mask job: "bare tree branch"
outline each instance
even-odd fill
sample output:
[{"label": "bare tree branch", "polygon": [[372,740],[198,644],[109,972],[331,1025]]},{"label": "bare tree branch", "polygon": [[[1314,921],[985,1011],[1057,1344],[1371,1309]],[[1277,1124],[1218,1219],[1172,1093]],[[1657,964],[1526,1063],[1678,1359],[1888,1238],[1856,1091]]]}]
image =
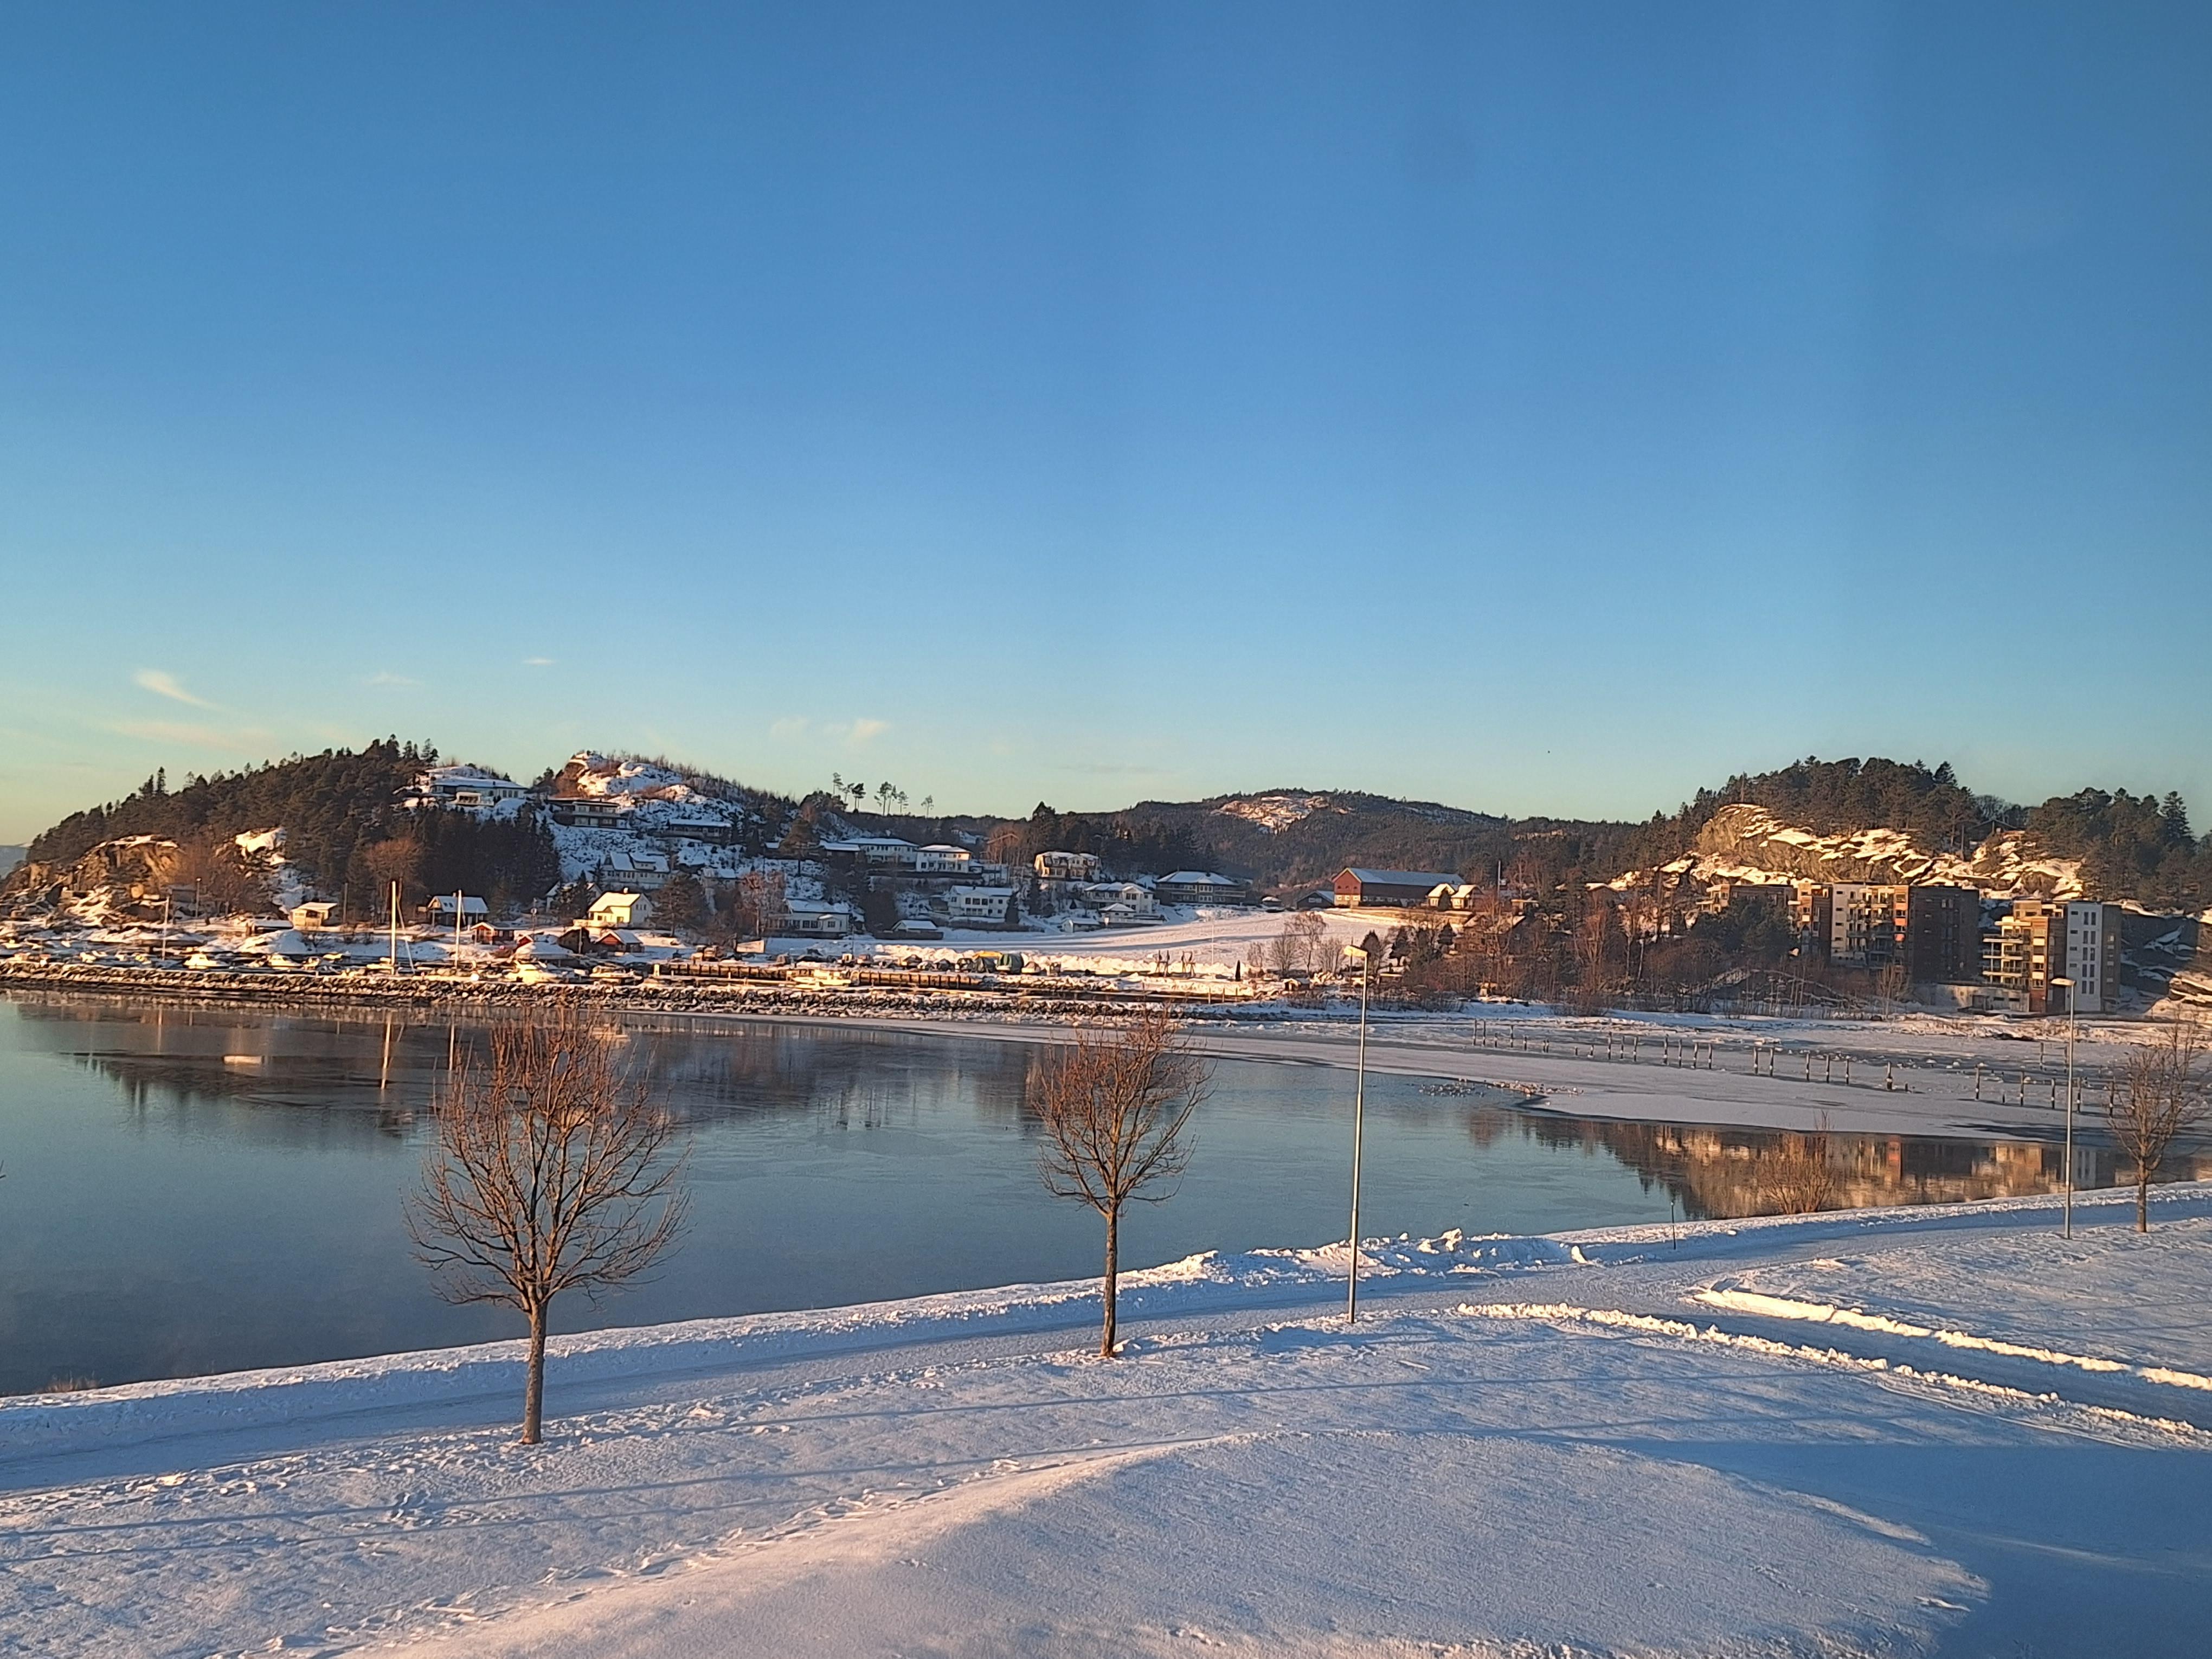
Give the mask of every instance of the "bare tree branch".
[{"label": "bare tree branch", "polygon": [[522,1437],[526,1444],[540,1439],[544,1345],[550,1305],[557,1294],[575,1289],[590,1296],[641,1274],[670,1247],[681,1230],[687,1202],[680,1183],[686,1154],[673,1121],[615,1065],[608,1043],[569,1007],[545,1020],[497,1027],[491,1034],[488,1058],[465,1066],[437,1111],[437,1133],[405,1218],[418,1256],[434,1272],[439,1293],[453,1303],[495,1302],[515,1307],[529,1320],[531,1345]]},{"label": "bare tree branch", "polygon": [[1119,1221],[1128,1201],[1158,1202],[1170,1197],[1194,1147],[1187,1130],[1192,1115],[1208,1091],[1211,1067],[1189,1049],[1176,1020],[1164,1012],[1149,1012],[1117,1030],[1079,1030],[1046,1066],[1032,1091],[1032,1103],[1047,1136],[1038,1155],[1041,1177],[1052,1195],[1087,1203],[1106,1219],[1102,1356],[1112,1357],[1115,1340]]},{"label": "bare tree branch", "polygon": [[2121,1088],[2108,1092],[2105,1109],[2107,1123],[2115,1140],[2135,1163],[2137,1198],[2136,1231],[2148,1231],[2148,1191],[2154,1172],[2176,1140],[2203,1121],[2207,1114],[2206,1082],[2200,1066],[2202,1039],[2195,1024],[2178,1018],[2171,1022],[2164,1039],[2136,1047],[2124,1064]]}]

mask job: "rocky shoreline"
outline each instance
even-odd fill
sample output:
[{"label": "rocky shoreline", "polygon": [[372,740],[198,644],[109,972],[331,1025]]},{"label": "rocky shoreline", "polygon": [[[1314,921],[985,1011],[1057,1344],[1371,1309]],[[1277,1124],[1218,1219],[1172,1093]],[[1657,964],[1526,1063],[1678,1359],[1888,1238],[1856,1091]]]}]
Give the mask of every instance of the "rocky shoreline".
[{"label": "rocky shoreline", "polygon": [[[182,969],[0,962],[0,994],[15,988],[126,995],[187,1006],[251,1006],[307,1010],[407,1008],[488,1013],[544,1006],[550,1000],[580,1003],[607,1012],[816,1018],[1090,1020],[1130,1012],[1129,998],[1054,990],[927,987],[907,990],[872,986],[832,987],[767,980],[726,981],[651,977],[625,985],[573,981],[538,984],[440,975],[347,976],[307,974],[240,974]],[[1282,1011],[1261,1002],[1164,999],[1187,1018],[1267,1019]]]}]

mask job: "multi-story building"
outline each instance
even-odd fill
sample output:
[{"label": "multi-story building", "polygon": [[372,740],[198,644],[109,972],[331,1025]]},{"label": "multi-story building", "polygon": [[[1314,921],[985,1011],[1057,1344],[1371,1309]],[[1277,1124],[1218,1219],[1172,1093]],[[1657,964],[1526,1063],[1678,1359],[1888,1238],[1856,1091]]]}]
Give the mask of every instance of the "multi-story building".
[{"label": "multi-story building", "polygon": [[1100,861],[1097,855],[1091,853],[1048,849],[1036,854],[1033,860],[1033,872],[1039,880],[1048,882],[1090,883],[1098,879]]},{"label": "multi-story building", "polygon": [[1983,979],[2003,993],[2014,1008],[2036,1015],[2054,1011],[2053,1003],[2063,1008],[2063,994],[2054,999],[2049,981],[2062,975],[2066,961],[2065,905],[2029,897],[2014,901],[2010,912],[1984,936]]},{"label": "multi-story building", "polygon": [[1910,889],[1901,884],[1839,883],[1830,885],[1827,954],[1832,963],[1878,969],[1904,960]]},{"label": "multi-story building", "polygon": [[1828,943],[1832,905],[1830,889],[1826,883],[1799,881],[1792,884],[1790,907],[1790,921],[1796,933],[1814,942],[1825,951]]},{"label": "multi-story building", "polygon": [[1911,885],[1907,894],[1903,956],[1911,981],[1916,984],[1971,984],[1979,978],[1983,899],[1978,889],[1939,884],[1924,884]]},{"label": "multi-story building", "polygon": [[[2119,988],[2122,911],[2117,905],[2087,902],[2071,902],[2064,906],[2064,975],[2074,982],[2073,1009],[2082,1013],[2106,1013],[2115,1009]],[[2051,1011],[2059,1012],[2066,1005],[2061,998]]]},{"label": "multi-story building", "polygon": [[1972,983],[1980,977],[1981,895],[1974,889],[1941,884],[1800,883],[1796,884],[1790,915],[1797,930],[1823,945],[1830,962],[1873,970],[1901,967],[1913,983]]}]

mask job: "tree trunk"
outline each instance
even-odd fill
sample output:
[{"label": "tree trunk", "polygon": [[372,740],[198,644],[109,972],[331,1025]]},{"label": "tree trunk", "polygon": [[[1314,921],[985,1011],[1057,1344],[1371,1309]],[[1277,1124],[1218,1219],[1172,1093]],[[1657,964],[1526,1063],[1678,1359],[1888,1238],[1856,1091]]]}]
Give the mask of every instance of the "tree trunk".
[{"label": "tree trunk", "polygon": [[2136,1229],[2138,1233],[2148,1233],[2148,1194],[2152,1170],[2148,1163],[2138,1162],[2137,1200]]},{"label": "tree trunk", "polygon": [[544,1310],[538,1308],[529,1310],[530,1329],[527,1371],[521,1440],[524,1444],[538,1444],[541,1439],[546,1318]]},{"label": "tree trunk", "polygon": [[1106,1212],[1106,1240],[1103,1294],[1103,1317],[1101,1358],[1113,1358],[1115,1346],[1118,1263],[1118,1209]]}]

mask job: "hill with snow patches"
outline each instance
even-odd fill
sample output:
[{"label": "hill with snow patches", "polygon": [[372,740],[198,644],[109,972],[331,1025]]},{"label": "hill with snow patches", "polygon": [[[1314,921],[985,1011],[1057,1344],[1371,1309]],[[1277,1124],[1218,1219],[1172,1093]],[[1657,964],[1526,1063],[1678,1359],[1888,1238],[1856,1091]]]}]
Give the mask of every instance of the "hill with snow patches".
[{"label": "hill with snow patches", "polygon": [[[1027,818],[876,812],[827,790],[798,800],[664,758],[582,750],[526,786],[487,765],[441,763],[434,749],[387,741],[166,787],[159,775],[124,800],[77,812],[33,840],[3,890],[85,896],[104,887],[120,901],[138,902],[215,859],[244,858],[282,885],[368,904],[388,886],[391,842],[422,843],[421,885],[532,897],[555,884],[670,872],[673,859],[706,877],[732,877],[781,846],[800,820],[813,839],[882,833],[923,842],[959,841],[1018,867],[1051,847],[1097,852],[1111,874],[1136,876],[1194,867],[1216,870],[1286,897],[1322,884],[1346,866],[1449,871],[1542,892],[1667,872],[1677,878],[1960,883],[1995,899],[2032,896],[2129,901],[2155,913],[2194,915],[2212,904],[2212,837],[2195,839],[2179,799],[2086,790],[2025,810],[1969,793],[1948,770],[1879,761],[1807,762],[1703,793],[1673,815],[1637,823],[1505,816],[1355,791],[1285,787],[1067,814],[1042,805]],[[229,851],[237,837],[277,831],[283,842]]]},{"label": "hill with snow patches", "polygon": [[1677,867],[1714,878],[1792,878],[1828,882],[1914,883],[1936,882],[1977,887],[1990,896],[2080,897],[2084,890],[2081,861],[2042,856],[2032,835],[2018,830],[1999,830],[1964,855],[1927,847],[1915,832],[1877,826],[1824,836],[1788,822],[1760,805],[1733,805],[1720,808],[1694,837],[1688,856]]}]

